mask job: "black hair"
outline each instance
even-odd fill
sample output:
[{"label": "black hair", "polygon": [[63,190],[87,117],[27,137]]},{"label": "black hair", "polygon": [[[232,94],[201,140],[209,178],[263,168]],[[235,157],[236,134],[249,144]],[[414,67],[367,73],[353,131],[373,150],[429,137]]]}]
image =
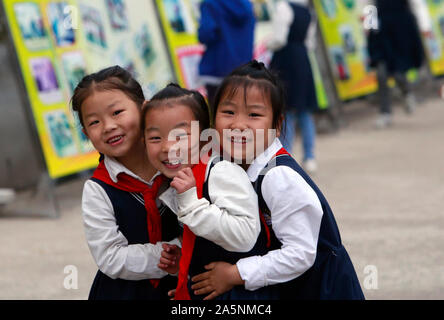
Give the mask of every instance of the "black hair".
[{"label": "black hair", "polygon": [[209,116],[209,107],[204,97],[198,91],[185,89],[174,83],[170,83],[163,89],[154,95],[149,102],[144,105],[142,109],[142,122],[141,127],[144,132],[146,125],[146,115],[148,111],[159,106],[170,105],[173,103],[180,103],[190,108],[194,115],[195,119],[199,121],[199,127],[201,131],[209,128],[210,117]]},{"label": "black hair", "polygon": [[126,94],[140,109],[145,101],[145,99],[143,91],[139,83],[133,77],[130,72],[118,66],[112,66],[86,76],[80,81],[74,91],[71,101],[73,111],[77,112],[80,123],[84,127],[81,107],[84,101],[95,91],[119,90]]},{"label": "black hair", "polygon": [[284,87],[278,76],[266,68],[264,64],[253,59],[252,61],[240,66],[232,71],[223,81],[217,90],[214,99],[212,114],[214,123],[218,106],[224,96],[233,97],[239,88],[243,88],[245,97],[248,89],[254,86],[259,88],[263,93],[267,95],[270,100],[273,112],[273,117],[272,124],[274,128],[283,127],[281,122],[285,111],[285,92]]}]

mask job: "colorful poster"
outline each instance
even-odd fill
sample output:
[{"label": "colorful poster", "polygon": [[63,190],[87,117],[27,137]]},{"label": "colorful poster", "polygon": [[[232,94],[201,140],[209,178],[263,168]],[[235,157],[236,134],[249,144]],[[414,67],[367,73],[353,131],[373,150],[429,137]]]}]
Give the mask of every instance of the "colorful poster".
[{"label": "colorful poster", "polygon": [[128,69],[141,84],[147,99],[169,82],[174,81],[174,73],[167,56],[167,49],[163,41],[162,34],[153,3],[147,0],[105,0],[101,1],[79,0],[2,0],[24,81],[48,172],[52,178],[57,178],[95,167],[98,161],[98,156],[90,142],[83,133],[77,116],[71,112],[69,102],[75,87],[85,75],[116,64]]},{"label": "colorful poster", "polygon": [[314,3],[322,35],[338,95],[341,100],[347,100],[375,92],[377,88],[376,74],[369,69],[367,48],[365,31],[361,22],[365,1],[351,0],[315,0]]},{"label": "colorful poster", "polygon": [[423,41],[425,48],[431,73],[436,76],[444,75],[444,0],[424,0],[427,4],[432,22],[432,29],[431,33],[429,37],[424,37]]}]

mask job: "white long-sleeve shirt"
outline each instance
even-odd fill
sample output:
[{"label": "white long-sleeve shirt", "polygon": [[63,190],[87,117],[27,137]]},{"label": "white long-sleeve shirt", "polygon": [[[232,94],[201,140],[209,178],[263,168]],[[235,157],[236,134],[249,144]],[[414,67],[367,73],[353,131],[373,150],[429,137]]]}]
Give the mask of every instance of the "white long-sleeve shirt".
[{"label": "white long-sleeve shirt", "polygon": [[[294,19],[294,14],[289,2],[293,2],[300,5],[308,7],[308,0],[281,0],[276,2],[273,12],[272,17],[272,36],[267,44],[267,48],[273,51],[276,51],[284,47],[287,43],[289,31]],[[310,50],[314,49],[315,45],[316,25],[316,20],[312,17],[307,34],[305,42],[306,47]]]},{"label": "white long-sleeve shirt", "polygon": [[[163,277],[168,274],[157,267],[162,249],[161,242],[154,244],[149,243],[143,244],[135,244],[129,245],[127,240],[124,235],[120,232],[116,220],[112,204],[105,190],[97,183],[91,180],[85,182],[82,199],[82,212],[86,238],[91,253],[96,263],[101,271],[108,276],[113,279],[119,278],[127,280],[158,279]],[[151,181],[147,182],[136,175],[114,159],[106,156],[104,162],[111,179],[117,183],[117,174],[123,172],[151,186],[154,179],[159,173],[154,176]],[[181,246],[179,239],[174,239],[171,243]]]},{"label": "white long-sleeve shirt", "polygon": [[163,202],[178,216],[178,220],[187,225],[194,234],[211,241],[229,251],[236,252],[247,252],[252,249],[260,232],[260,220],[257,196],[245,171],[235,163],[223,160],[215,163],[208,177],[209,164],[207,166],[208,190],[211,203],[204,198],[198,199],[195,187],[181,194],[177,194],[173,187],[167,190],[158,198]]},{"label": "white long-sleeve shirt", "polygon": [[[265,256],[254,256],[241,259],[236,264],[241,277],[245,282],[245,288],[250,291],[266,286],[289,281],[301,275],[313,265],[316,257],[318,239],[323,211],[319,200],[315,192],[297,172],[286,166],[278,166],[271,169],[266,173],[261,186],[262,194],[264,200],[270,210],[273,230],[276,236],[282,244],[282,248],[268,252]],[[266,151],[254,160],[247,171],[250,181],[255,182],[264,167],[283,146],[276,138]]]}]

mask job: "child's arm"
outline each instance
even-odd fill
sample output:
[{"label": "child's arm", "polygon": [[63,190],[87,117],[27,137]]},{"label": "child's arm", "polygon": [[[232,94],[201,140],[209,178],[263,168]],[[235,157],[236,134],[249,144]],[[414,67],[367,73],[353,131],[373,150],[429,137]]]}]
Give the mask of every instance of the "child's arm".
[{"label": "child's arm", "polygon": [[[108,276],[114,279],[119,278],[129,280],[156,279],[164,277],[167,273],[157,267],[161,256],[162,248],[162,243],[152,244],[139,244],[129,245],[127,240],[124,235],[120,232],[116,221],[112,204],[108,196],[102,187],[94,181],[88,180],[85,184],[83,192],[82,203],[82,212],[86,238],[89,248],[94,259],[100,270]],[[178,238],[170,242],[180,245]]]},{"label": "child's arm", "polygon": [[245,282],[245,289],[254,290],[266,286],[289,281],[301,275],[313,265],[317,252],[317,245],[323,211],[319,200],[315,192],[297,172],[287,166],[278,166],[268,171],[263,180],[261,189],[263,197],[271,213],[273,231],[282,244],[281,249],[271,251],[263,256],[253,256],[239,260],[236,264],[241,277]]},{"label": "child's arm", "polygon": [[262,190],[265,202],[271,211],[273,230],[282,244],[282,249],[271,251],[263,256],[254,256],[241,259],[234,265],[223,262],[212,263],[204,267],[209,270],[192,278],[194,283],[191,288],[195,290],[195,294],[204,294],[211,293],[204,299],[212,299],[229,290],[235,285],[244,284],[246,289],[255,290],[265,286],[289,281],[301,275],[313,265],[316,255],[317,241],[323,212],[318,197],[308,184],[293,170],[283,166],[272,169],[268,172],[262,183]]},{"label": "child's arm", "polygon": [[209,176],[208,186],[211,203],[204,198],[198,199],[195,186],[179,195],[171,188],[158,197],[178,215],[178,220],[187,225],[193,233],[209,240],[229,251],[240,252],[246,252],[252,249],[260,231],[260,222],[257,196],[250,182],[246,173],[239,165],[226,161],[220,161],[214,165]]}]

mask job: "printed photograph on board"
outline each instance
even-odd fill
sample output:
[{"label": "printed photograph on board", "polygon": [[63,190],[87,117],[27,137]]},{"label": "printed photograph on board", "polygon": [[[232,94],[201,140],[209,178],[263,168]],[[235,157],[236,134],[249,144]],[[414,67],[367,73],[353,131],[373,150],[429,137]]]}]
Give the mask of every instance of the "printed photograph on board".
[{"label": "printed photograph on board", "polygon": [[67,83],[67,85],[69,92],[69,96],[72,96],[75,88],[80,81],[87,73],[85,61],[81,52],[75,51],[66,53],[61,56],[61,60],[63,69]]},{"label": "printed photograph on board", "polygon": [[33,51],[44,50],[50,47],[48,36],[47,38],[47,32],[44,25],[40,8],[37,3],[27,2],[14,4],[14,10],[15,16],[21,35],[26,46],[28,50]]},{"label": "printed photograph on board", "polygon": [[46,127],[49,133],[50,138],[52,146],[56,154],[61,158],[72,156],[78,153],[73,137],[71,127],[68,120],[67,116],[63,110],[58,110],[45,113],[44,116]]},{"label": "printed photograph on board", "polygon": [[57,103],[63,101],[63,97],[53,64],[49,58],[43,57],[36,58],[30,59],[30,64],[32,73],[38,92],[39,97],[41,101],[45,104],[52,104]]},{"label": "printed photograph on board", "polygon": [[127,30],[129,25],[128,19],[127,16],[127,12],[124,0],[106,0],[106,4],[111,26],[113,30],[121,31],[123,30]]},{"label": "printed photograph on board", "polygon": [[330,50],[330,54],[335,74],[335,77],[340,80],[343,81],[350,79],[350,70],[347,63],[345,54],[343,48],[339,47],[331,47]]},{"label": "printed photograph on board", "polygon": [[81,5],[80,8],[81,12],[81,16],[83,24],[83,31],[85,35],[87,42],[95,46],[103,48],[107,48],[107,43],[106,41],[104,27],[100,11],[92,7]]},{"label": "printed photograph on board", "polygon": [[134,40],[134,44],[139,55],[142,60],[143,60],[145,67],[149,67],[152,64],[156,57],[156,53],[154,49],[152,38],[147,25],[143,24],[139,31],[136,34]]},{"label": "printed photograph on board", "polygon": [[167,18],[172,29],[177,33],[193,33],[194,29],[193,25],[192,18],[187,15],[188,11],[185,6],[182,0],[163,0],[164,5]]},{"label": "printed photograph on board", "polygon": [[69,16],[70,12],[69,8],[67,3],[63,2],[52,2],[48,4],[48,17],[50,25],[50,28],[56,44],[59,47],[64,47],[73,45],[75,42],[75,33]]}]

